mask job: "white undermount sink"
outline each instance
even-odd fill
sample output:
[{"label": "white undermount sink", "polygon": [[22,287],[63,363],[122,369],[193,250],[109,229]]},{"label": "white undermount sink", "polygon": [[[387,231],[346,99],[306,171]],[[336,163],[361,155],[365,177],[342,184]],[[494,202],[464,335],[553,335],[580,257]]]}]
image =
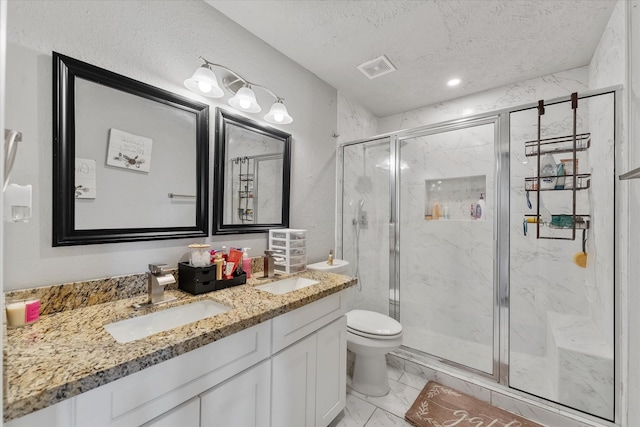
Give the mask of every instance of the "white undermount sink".
[{"label": "white undermount sink", "polygon": [[265,291],[270,293],[279,295],[284,294],[307,287],[313,285],[320,283],[319,281],[311,279],[300,277],[294,277],[285,279],[272,282],[264,285],[256,286],[257,289]]},{"label": "white undermount sink", "polygon": [[171,308],[165,310],[144,315],[137,317],[116,322],[105,325],[104,328],[120,343],[127,343],[133,341],[161,332],[165,331],[226,312],[230,311],[232,308],[212,300],[203,300],[188,304]]}]

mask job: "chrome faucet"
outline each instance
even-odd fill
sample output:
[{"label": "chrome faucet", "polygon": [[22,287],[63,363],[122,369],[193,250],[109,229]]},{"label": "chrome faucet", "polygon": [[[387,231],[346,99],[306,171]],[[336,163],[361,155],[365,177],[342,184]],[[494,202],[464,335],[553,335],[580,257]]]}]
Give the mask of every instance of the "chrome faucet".
[{"label": "chrome faucet", "polygon": [[274,277],[274,259],[273,254],[274,256],[275,251],[271,250],[265,250],[264,255],[264,265],[263,278],[269,278]]},{"label": "chrome faucet", "polygon": [[165,297],[164,292],[164,286],[175,283],[175,278],[166,268],[168,264],[149,264],[149,272],[147,272],[148,298],[148,302],[141,304],[133,304],[133,308],[137,309],[155,306],[176,300],[176,297]]}]

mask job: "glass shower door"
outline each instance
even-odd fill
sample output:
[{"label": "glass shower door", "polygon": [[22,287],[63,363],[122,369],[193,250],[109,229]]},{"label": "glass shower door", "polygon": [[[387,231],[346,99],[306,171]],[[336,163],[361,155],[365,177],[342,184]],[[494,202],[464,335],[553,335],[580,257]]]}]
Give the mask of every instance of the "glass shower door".
[{"label": "glass shower door", "polygon": [[390,138],[386,137],[344,146],[341,153],[342,159],[342,232],[337,246],[342,248],[342,257],[350,263],[350,274],[358,277],[360,292],[353,292],[353,308],[369,310],[389,314],[389,267],[390,263],[389,248],[390,188]]},{"label": "glass shower door", "polygon": [[399,258],[397,280],[400,296],[399,318],[404,330],[404,346],[429,354],[447,363],[457,364],[495,378],[497,374],[496,304],[497,296],[494,275],[494,241],[496,193],[497,117],[455,126],[436,129],[427,134],[405,136],[398,141],[399,169]]}]

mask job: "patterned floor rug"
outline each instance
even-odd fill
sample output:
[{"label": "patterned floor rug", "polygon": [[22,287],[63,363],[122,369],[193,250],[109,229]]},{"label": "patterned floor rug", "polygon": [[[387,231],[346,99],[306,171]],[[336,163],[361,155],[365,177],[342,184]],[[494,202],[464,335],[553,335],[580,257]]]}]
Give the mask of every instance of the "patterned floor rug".
[{"label": "patterned floor rug", "polygon": [[467,395],[433,381],[429,381],[405,415],[407,421],[417,427],[448,427],[452,426],[463,427],[544,427],[538,424]]}]

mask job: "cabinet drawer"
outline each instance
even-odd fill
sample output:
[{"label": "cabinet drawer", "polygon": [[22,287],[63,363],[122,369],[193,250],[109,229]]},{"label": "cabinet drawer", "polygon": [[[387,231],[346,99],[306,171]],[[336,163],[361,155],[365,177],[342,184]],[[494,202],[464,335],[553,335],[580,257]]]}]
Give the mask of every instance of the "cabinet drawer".
[{"label": "cabinet drawer", "polygon": [[167,408],[173,408],[244,370],[269,357],[270,322],[265,322],[210,344],[118,380],[78,396],[76,408],[77,425],[140,425],[166,412]]},{"label": "cabinet drawer", "polygon": [[326,297],[300,308],[272,319],[273,325],[273,345],[272,352],[275,353],[312,333],[346,313],[346,299],[345,292],[343,291]]}]

